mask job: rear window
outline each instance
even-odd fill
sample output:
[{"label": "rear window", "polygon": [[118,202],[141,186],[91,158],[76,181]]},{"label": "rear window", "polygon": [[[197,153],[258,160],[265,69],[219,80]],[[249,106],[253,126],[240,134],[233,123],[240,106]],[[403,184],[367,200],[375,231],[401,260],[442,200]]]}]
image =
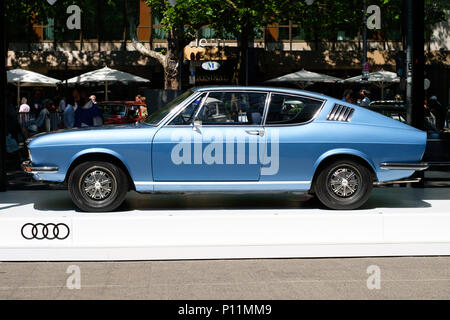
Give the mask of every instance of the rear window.
[{"label": "rear window", "polygon": [[298,96],[281,94],[273,94],[271,99],[267,116],[266,125],[292,125],[305,123],[313,120],[324,102],[320,100],[310,99],[302,96]]}]

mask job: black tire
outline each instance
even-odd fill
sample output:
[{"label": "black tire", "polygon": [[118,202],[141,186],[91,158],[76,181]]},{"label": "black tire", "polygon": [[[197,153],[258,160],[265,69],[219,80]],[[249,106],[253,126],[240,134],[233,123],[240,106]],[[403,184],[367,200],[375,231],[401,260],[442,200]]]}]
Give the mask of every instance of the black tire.
[{"label": "black tire", "polygon": [[318,198],[322,204],[331,209],[338,210],[352,210],[361,207],[369,198],[373,185],[372,175],[369,169],[365,166],[353,160],[338,160],[324,167],[317,176],[314,186],[314,190]]},{"label": "black tire", "polygon": [[115,165],[108,162],[93,161],[83,163],[74,168],[69,177],[68,184],[68,188],[72,199],[75,204],[80,210],[88,212],[104,212],[113,211],[122,204],[126,196],[128,189],[128,180],[123,170]]}]

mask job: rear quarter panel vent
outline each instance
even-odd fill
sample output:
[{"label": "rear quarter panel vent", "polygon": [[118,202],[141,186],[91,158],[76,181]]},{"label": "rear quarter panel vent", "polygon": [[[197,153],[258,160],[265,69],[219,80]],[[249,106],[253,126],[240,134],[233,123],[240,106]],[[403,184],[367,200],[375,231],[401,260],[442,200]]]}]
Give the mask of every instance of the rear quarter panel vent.
[{"label": "rear quarter panel vent", "polygon": [[332,109],[330,113],[328,115],[326,120],[331,121],[350,122],[353,116],[355,109],[353,108],[338,104],[335,104]]}]

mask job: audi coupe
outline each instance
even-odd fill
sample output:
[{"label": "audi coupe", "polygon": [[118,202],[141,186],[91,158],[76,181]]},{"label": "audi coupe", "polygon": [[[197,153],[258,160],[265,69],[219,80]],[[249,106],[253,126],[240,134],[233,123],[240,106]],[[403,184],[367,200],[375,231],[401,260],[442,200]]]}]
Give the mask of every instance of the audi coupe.
[{"label": "audi coupe", "polygon": [[91,212],[112,211],[119,207],[130,189],[141,193],[238,192],[284,192],[307,193],[314,195],[327,207],[333,209],[357,209],[366,202],[374,185],[407,180],[415,171],[427,169],[427,164],[421,161],[426,145],[426,133],[372,111],[320,94],[300,90],[260,87],[243,87],[225,86],[196,88],[186,91],[164,107],[148,116],[144,121],[131,124],[63,130],[33,137],[28,143],[29,159],[23,165],[25,171],[32,174],[35,179],[67,184],[72,200],[79,209]]}]

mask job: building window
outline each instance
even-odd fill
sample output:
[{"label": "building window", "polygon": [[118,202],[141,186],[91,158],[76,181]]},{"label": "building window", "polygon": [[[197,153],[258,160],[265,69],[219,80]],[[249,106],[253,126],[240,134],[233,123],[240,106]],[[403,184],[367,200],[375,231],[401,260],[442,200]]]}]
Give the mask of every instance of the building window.
[{"label": "building window", "polygon": [[292,40],[305,40],[306,38],[305,32],[303,28],[297,27],[292,27]]},{"label": "building window", "polygon": [[44,40],[55,40],[54,33],[54,26],[55,22],[53,18],[48,18],[47,23],[47,25],[43,27],[43,36]]},{"label": "building window", "polygon": [[357,34],[353,32],[341,30],[337,32],[336,39],[338,41],[353,41],[358,39]]},{"label": "building window", "polygon": [[163,29],[163,25],[161,25],[161,19],[159,15],[154,14],[153,16],[152,14],[152,24],[153,22],[152,37],[154,39],[165,39],[167,38],[167,34]]}]

